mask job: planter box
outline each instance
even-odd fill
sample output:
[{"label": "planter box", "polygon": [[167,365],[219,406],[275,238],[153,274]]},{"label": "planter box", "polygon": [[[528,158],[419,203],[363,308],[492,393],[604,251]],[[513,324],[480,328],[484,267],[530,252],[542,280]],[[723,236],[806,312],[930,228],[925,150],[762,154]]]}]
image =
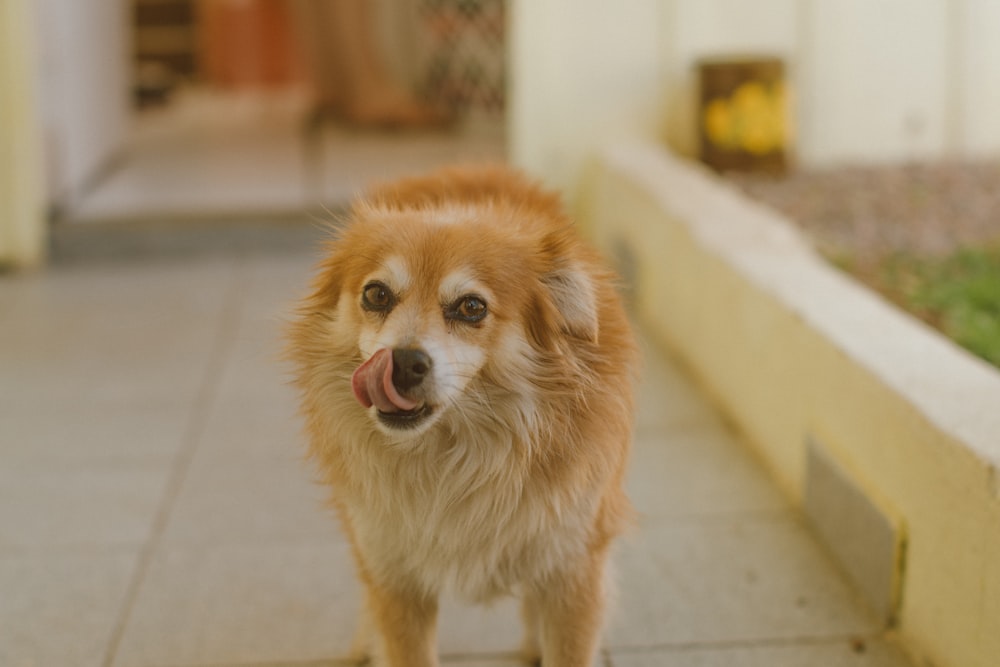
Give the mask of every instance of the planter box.
[{"label": "planter box", "polygon": [[861,592],[897,631],[907,649],[939,667],[993,667],[1000,650],[1000,373],[825,263],[787,220],[741,195],[702,168],[680,161],[656,146],[630,145],[607,150],[590,170],[581,202],[582,218],[600,244],[617,259],[633,286],[636,312],[650,335],[672,349],[743,432],[784,491],[802,508]]}]

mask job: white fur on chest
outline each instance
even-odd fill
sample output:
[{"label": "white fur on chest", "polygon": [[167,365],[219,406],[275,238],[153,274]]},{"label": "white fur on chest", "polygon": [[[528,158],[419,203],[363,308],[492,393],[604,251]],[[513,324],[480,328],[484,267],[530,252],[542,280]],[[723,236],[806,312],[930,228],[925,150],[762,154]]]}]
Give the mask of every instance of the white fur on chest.
[{"label": "white fur on chest", "polygon": [[426,456],[382,457],[383,466],[376,472],[369,466],[363,473],[364,482],[342,498],[354,534],[367,566],[391,581],[403,572],[409,581],[399,581],[399,585],[414,586],[429,594],[448,590],[469,601],[481,602],[513,592],[517,585],[537,583],[558,566],[585,550],[586,529],[596,508],[578,506],[579,500],[560,498],[531,478],[529,470],[520,465],[509,441],[456,443],[448,450],[438,450],[428,444]]}]

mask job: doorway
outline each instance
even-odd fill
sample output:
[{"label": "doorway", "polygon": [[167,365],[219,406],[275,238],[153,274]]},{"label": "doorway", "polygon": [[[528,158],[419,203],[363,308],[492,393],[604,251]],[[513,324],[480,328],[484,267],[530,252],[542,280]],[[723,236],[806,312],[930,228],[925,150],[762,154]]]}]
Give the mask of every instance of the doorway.
[{"label": "doorway", "polygon": [[361,127],[320,109],[313,71],[315,64],[304,51],[296,17],[301,18],[301,4],[319,0],[129,0],[131,129],[121,148],[66,211],[61,224],[77,227],[211,219],[314,218],[339,209],[366,184],[454,162],[503,160],[505,156],[503,55],[504,0],[378,0],[371,30],[388,69],[412,94],[446,105],[454,121],[445,126],[428,128]]}]

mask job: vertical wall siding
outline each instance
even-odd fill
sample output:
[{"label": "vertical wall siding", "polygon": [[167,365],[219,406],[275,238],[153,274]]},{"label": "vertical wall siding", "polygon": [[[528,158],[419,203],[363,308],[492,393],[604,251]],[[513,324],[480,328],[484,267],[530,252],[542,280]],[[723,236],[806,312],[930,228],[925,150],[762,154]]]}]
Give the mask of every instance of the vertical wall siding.
[{"label": "vertical wall siding", "polygon": [[126,0],[33,0],[29,3],[39,23],[40,95],[47,156],[49,199],[59,204],[72,204],[86,189],[122,146],[130,124],[130,103],[131,66],[129,21],[130,9]]},{"label": "vertical wall siding", "polygon": [[1000,4],[992,0],[763,0],[751,4],[737,0],[669,0],[673,11],[664,35],[669,44],[667,69],[670,94],[670,141],[681,153],[694,154],[696,82],[696,62],[705,56],[756,53],[785,57],[794,89],[797,153],[801,165],[818,167],[846,163],[886,163],[957,157],[994,157],[1000,154]]},{"label": "vertical wall siding", "polygon": [[23,267],[36,265],[43,260],[45,243],[44,204],[41,159],[41,139],[37,119],[36,96],[33,77],[35,66],[30,0],[7,0],[0,3],[0,269],[8,266]]},{"label": "vertical wall siding", "polygon": [[697,63],[701,58],[721,55],[770,54],[785,58],[792,87],[796,139],[793,151],[802,167],[822,167],[848,163],[888,163],[935,159],[1000,157],[1000,3],[995,0],[662,0],[610,3],[587,0],[511,0],[510,44],[510,137],[514,161],[564,187],[574,187],[580,163],[601,144],[624,135],[666,142],[680,154],[695,155],[697,144]]},{"label": "vertical wall siding", "polygon": [[957,153],[974,157],[997,157],[1000,153],[1000,4],[994,0],[960,0],[949,5],[953,18],[953,68],[949,75],[954,83],[955,123],[954,146]]},{"label": "vertical wall siding", "polygon": [[950,35],[949,9],[958,6],[945,0],[815,0],[807,4],[801,39],[803,66],[797,77],[799,91],[808,104],[801,112],[800,154],[804,163],[819,165],[830,163],[882,161],[895,162],[937,157],[947,153],[949,106],[955,102],[949,97]]},{"label": "vertical wall siding", "polygon": [[509,0],[509,37],[508,48],[509,90],[507,112],[511,160],[545,178],[550,184],[571,192],[579,182],[580,167],[596,146],[610,139],[660,137],[664,123],[664,77],[661,70],[665,0],[631,0],[619,4],[602,0]]},{"label": "vertical wall siding", "polygon": [[772,55],[782,58],[790,65],[796,62],[799,45],[799,26],[800,0],[706,0],[670,0],[671,10],[664,26],[664,40],[667,45],[665,69],[668,73],[667,139],[675,150],[687,155],[696,155],[698,132],[696,106],[698,95],[698,80],[697,63],[701,58],[723,55]]}]

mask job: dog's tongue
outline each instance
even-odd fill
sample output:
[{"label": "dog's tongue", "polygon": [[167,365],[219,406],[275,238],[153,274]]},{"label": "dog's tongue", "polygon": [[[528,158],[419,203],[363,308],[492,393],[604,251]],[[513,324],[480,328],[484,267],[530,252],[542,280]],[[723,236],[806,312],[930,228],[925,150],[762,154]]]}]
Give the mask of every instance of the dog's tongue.
[{"label": "dog's tongue", "polygon": [[369,359],[356,369],[352,377],[352,388],[355,396],[361,405],[367,408],[373,405],[382,412],[388,413],[415,409],[420,404],[402,396],[395,388],[392,381],[393,364],[392,359],[392,351],[386,347],[375,352]]}]

